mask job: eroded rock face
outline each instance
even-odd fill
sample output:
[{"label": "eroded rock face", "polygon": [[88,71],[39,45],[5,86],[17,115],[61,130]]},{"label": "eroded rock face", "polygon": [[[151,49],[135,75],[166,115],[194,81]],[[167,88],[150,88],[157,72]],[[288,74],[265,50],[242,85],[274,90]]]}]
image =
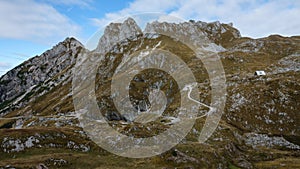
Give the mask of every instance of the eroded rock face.
[{"label": "eroded rock face", "polygon": [[142,34],[142,32],[140,28],[137,24],[132,18],[129,18],[122,23],[112,23],[108,25],[105,29],[103,36],[100,39],[98,45],[96,49],[97,52],[107,52],[118,42],[120,42],[125,40],[128,38],[134,38],[141,34]]},{"label": "eroded rock face", "polygon": [[[80,42],[73,38],[67,38],[62,42],[61,42],[55,46],[50,50],[47,51],[40,56],[36,56],[26,61],[20,65],[10,71],[0,78],[0,103],[15,101],[15,106],[24,96],[24,94],[28,94],[31,90],[39,88],[41,84],[50,83],[46,86],[50,89],[50,88],[59,84],[64,81],[70,77],[70,69],[74,66],[77,56],[81,50],[83,46]],[[60,77],[53,79],[54,77],[60,75]],[[63,71],[68,69],[68,71],[63,72]],[[1,107],[2,110],[6,107]]]}]

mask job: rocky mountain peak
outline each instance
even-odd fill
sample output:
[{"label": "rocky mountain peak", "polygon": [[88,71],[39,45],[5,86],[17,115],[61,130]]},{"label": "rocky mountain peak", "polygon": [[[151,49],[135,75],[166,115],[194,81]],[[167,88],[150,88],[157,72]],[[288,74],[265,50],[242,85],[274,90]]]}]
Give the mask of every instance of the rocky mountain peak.
[{"label": "rocky mountain peak", "polygon": [[[42,84],[48,81],[62,72],[61,71],[67,68],[72,66],[75,62],[77,56],[83,47],[83,46],[77,39],[70,37],[72,38],[67,38],[63,41],[54,46],[52,49],[48,50],[42,54],[34,57],[26,61],[8,72],[0,78],[0,102],[7,102],[28,93],[29,89],[36,87],[41,87],[41,83]],[[57,80],[57,83],[59,83],[64,79],[59,79],[61,80]],[[68,74],[68,71],[63,73]]]},{"label": "rocky mountain peak", "polygon": [[131,18],[127,18],[129,19],[125,20],[121,26],[120,33],[120,39],[124,39],[130,37],[134,37],[142,33],[142,31],[135,21],[135,20]]},{"label": "rocky mountain peak", "polygon": [[104,33],[104,34],[100,39],[96,50],[99,51],[104,51],[102,52],[109,50],[112,46],[118,42],[126,39],[131,37],[135,37],[140,34],[142,34],[142,31],[133,18],[128,18],[122,23],[111,23],[105,28]]},{"label": "rocky mountain peak", "polygon": [[[53,57],[57,57],[58,56],[57,54],[68,49],[74,49],[79,46],[83,47],[83,45],[78,40],[73,37],[68,37],[66,38],[62,41],[55,45],[50,49],[45,52],[39,56],[35,56],[38,57],[44,57],[48,58],[49,56]],[[36,57],[32,58],[33,59]]]},{"label": "rocky mountain peak", "polygon": [[190,20],[189,22],[175,23],[161,22],[155,21],[151,23],[147,23],[144,31],[142,31],[133,18],[128,18],[122,23],[111,23],[105,28],[103,36],[100,39],[96,51],[100,52],[100,51],[104,52],[110,50],[112,46],[117,43],[128,38],[133,38],[144,33],[161,33],[168,36],[173,37],[177,35],[190,37],[193,39],[198,39],[200,43],[207,42],[209,41],[221,46],[229,41],[236,39],[241,38],[240,32],[235,28],[233,27],[232,23],[226,24],[221,23],[218,21],[209,23],[198,21]]},{"label": "rocky mountain peak", "polygon": [[188,35],[192,38],[196,36],[206,40],[208,39],[217,44],[223,44],[220,42],[225,41],[229,41],[235,39],[241,38],[241,35],[239,31],[235,28],[234,28],[232,23],[226,24],[220,23],[219,21],[208,23],[206,22],[190,20],[189,22],[175,23],[161,22],[155,21],[146,25],[145,32],[173,32],[171,33],[175,32]]}]

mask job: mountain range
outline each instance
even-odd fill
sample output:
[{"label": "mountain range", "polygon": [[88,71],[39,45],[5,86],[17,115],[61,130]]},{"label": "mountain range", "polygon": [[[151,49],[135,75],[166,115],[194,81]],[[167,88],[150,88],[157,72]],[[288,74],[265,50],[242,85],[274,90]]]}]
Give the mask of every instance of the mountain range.
[{"label": "mountain range", "polygon": [[[163,71],[153,70],[139,72],[131,82],[129,90],[131,104],[137,109],[146,111],[151,105],[148,99],[150,88],[157,87],[163,90],[167,98],[167,104],[163,116],[150,123],[141,123],[133,122],[118,112],[114,104],[110,87],[114,73],[120,63],[127,57],[137,51],[152,48],[165,50],[175,54],[183,60],[192,71],[198,84],[200,102],[210,105],[211,98],[211,88],[207,70],[201,60],[197,58],[189,46],[169,36],[152,33],[145,33],[155,30],[170,30],[178,34],[190,35],[205,40],[209,50],[213,50],[220,58],[225,72],[227,92],[225,106],[221,120],[216,130],[205,143],[199,143],[197,139],[205,122],[205,118],[197,119],[192,129],[179,144],[162,154],[148,158],[133,159],[114,155],[95,144],[81,127],[77,112],[74,107],[72,84],[73,80],[73,74],[76,64],[92,58],[82,58],[82,53],[87,50],[81,42],[71,37],[66,39],[42,54],[31,58],[3,75],[0,80],[0,168],[135,168],[296,168],[300,168],[300,72],[300,36],[285,37],[278,35],[271,35],[267,37],[256,39],[241,36],[240,32],[230,24],[215,22],[209,23],[191,20],[183,23],[153,22],[147,24],[145,30],[141,30],[133,19],[129,18],[122,23],[112,23],[107,26],[95,50],[104,54],[98,67],[95,82],[95,95],[100,110],[110,126],[123,134],[136,137],[150,137],[166,130],[176,122],[176,110],[180,103],[180,97],[178,86],[172,77]],[[254,75],[259,69],[267,74],[263,76]],[[199,114],[208,110],[200,109]]]}]

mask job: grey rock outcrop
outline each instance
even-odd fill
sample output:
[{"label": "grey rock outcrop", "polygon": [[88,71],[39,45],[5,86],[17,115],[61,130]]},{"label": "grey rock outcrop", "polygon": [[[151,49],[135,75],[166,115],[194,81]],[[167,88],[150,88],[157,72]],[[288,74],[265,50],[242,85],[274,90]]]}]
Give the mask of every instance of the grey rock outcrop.
[{"label": "grey rock outcrop", "polygon": [[[41,84],[46,82],[52,78],[59,74],[64,70],[69,67],[71,68],[74,64],[77,56],[83,46],[81,43],[74,38],[66,38],[64,41],[59,43],[50,50],[48,50],[39,56],[36,56],[26,61],[20,65],[10,71],[0,78],[0,103],[9,102],[16,99],[18,97],[20,97],[24,94],[30,89],[37,87]],[[60,81],[59,79],[54,83],[59,83],[66,78],[62,78]],[[65,75],[69,72],[64,72]]]},{"label": "grey rock outcrop", "polygon": [[110,50],[116,43],[131,37],[133,38],[141,34],[142,34],[142,32],[140,28],[137,24],[132,18],[129,18],[122,23],[112,23],[110,24],[105,28],[103,36],[100,39],[98,45],[96,49],[97,52],[104,52]]}]

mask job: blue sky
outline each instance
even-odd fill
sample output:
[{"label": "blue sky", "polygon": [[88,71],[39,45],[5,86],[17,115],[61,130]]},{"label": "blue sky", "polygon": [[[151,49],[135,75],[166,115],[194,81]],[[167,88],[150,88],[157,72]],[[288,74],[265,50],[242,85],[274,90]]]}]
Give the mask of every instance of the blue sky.
[{"label": "blue sky", "polygon": [[300,35],[300,0],[294,0],[211,0],[110,0],[33,0],[0,0],[0,75],[31,57],[42,54],[42,53],[67,37],[72,36],[80,40],[83,44],[100,28],[106,24],[121,17],[144,12],[159,12],[168,14],[188,20],[191,19],[209,22],[217,20],[224,23],[233,22],[234,26],[240,30],[242,35],[257,38],[267,36],[271,34],[280,34],[285,36]]}]

